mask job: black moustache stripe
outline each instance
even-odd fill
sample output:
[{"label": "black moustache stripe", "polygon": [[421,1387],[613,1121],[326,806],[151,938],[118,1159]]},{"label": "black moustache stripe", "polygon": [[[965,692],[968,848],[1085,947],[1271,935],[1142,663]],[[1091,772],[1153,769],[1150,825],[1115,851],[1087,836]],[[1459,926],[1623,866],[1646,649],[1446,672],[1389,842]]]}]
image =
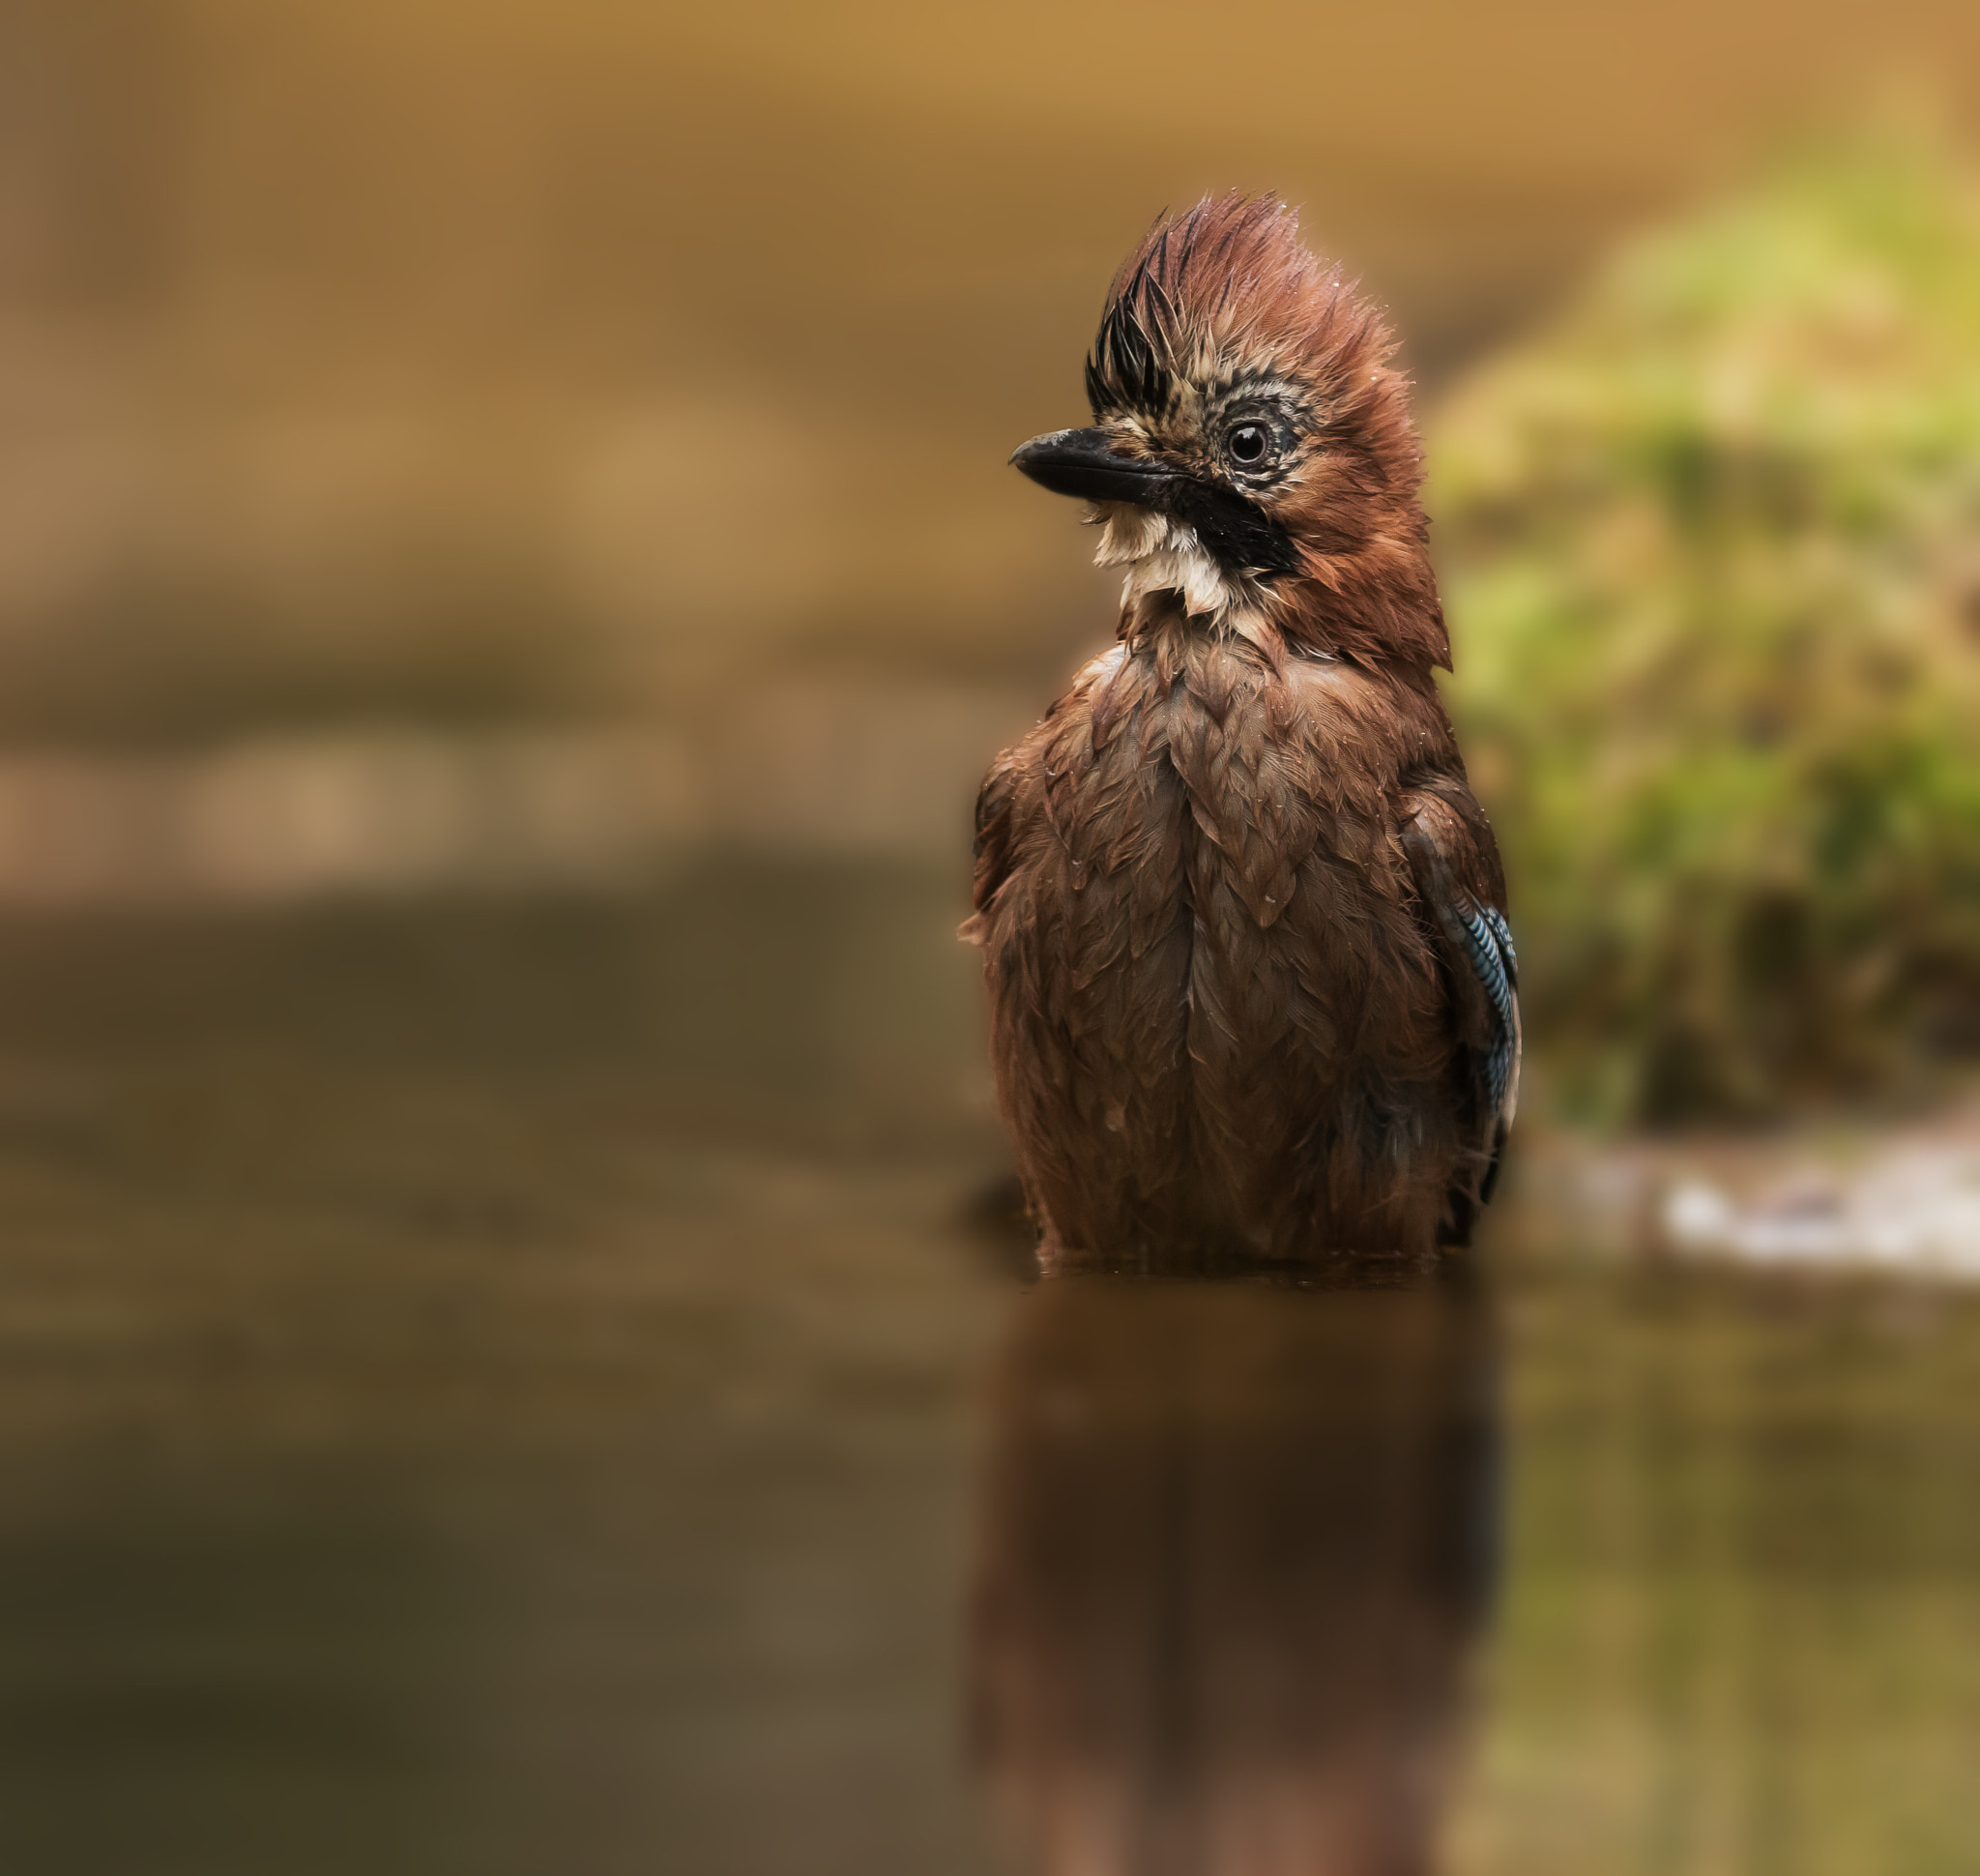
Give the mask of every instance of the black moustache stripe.
[{"label": "black moustache stripe", "polygon": [[1285,527],[1238,491],[1195,479],[1178,478],[1163,488],[1161,509],[1188,526],[1208,554],[1227,570],[1267,577],[1295,573],[1299,568],[1298,553],[1292,537]]}]

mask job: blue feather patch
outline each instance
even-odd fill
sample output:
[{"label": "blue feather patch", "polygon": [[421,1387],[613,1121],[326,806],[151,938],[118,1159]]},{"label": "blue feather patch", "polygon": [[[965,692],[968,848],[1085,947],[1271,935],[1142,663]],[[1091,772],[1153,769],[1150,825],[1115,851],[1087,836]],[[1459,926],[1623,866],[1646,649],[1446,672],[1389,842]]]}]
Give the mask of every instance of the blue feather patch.
[{"label": "blue feather patch", "polygon": [[1517,961],[1509,929],[1502,915],[1491,905],[1472,905],[1459,912],[1471,967],[1484,990],[1493,1014],[1493,1041],[1486,1062],[1486,1079],[1493,1108],[1503,1107],[1513,1071],[1517,1034],[1515,996],[1517,985]]}]

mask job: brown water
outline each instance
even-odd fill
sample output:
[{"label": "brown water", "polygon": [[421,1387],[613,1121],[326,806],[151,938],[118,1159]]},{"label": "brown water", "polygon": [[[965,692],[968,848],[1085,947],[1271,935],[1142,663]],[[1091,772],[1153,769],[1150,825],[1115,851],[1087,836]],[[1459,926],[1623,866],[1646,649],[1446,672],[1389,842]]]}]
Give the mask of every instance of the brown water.
[{"label": "brown water", "polygon": [[1022,1288],[1010,1245],[971,1216],[1002,1162],[977,1064],[975,992],[946,883],[907,871],[707,864],[640,900],[13,923],[0,930],[0,1194],[8,1231],[0,1307],[0,1868],[56,1872],[964,1872],[1027,1866],[1078,1871],[1965,1872],[1980,1866],[1980,1306],[1960,1298],[1617,1269],[1508,1211],[1484,1282],[1415,1293],[1085,1283]]}]

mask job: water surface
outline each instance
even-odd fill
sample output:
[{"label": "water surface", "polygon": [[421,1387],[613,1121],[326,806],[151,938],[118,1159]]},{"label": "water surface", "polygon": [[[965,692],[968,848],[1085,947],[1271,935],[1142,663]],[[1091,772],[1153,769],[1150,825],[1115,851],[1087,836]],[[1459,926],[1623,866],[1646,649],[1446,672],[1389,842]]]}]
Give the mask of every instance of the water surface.
[{"label": "water surface", "polygon": [[8,1239],[0,1301],[0,1864],[46,1872],[963,1872],[997,1869],[1951,1872],[1980,1867],[1970,1779],[1980,1736],[1980,1313],[1963,1298],[1616,1267],[1508,1209],[1479,1282],[1421,1294],[1085,1283],[1025,1288],[975,1205],[1001,1167],[948,883],[906,870],[708,863],[638,898],[11,923],[0,930],[0,1189]]}]

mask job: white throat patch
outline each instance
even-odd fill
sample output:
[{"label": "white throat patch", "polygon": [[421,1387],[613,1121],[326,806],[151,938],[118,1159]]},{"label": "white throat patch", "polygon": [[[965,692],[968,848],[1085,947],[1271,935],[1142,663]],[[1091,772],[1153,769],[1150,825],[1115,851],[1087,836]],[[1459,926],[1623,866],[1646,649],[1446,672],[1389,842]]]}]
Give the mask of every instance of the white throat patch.
[{"label": "white throat patch", "polygon": [[1187,525],[1171,517],[1124,503],[1096,504],[1103,534],[1094,555],[1096,565],[1125,567],[1121,602],[1124,610],[1145,594],[1167,591],[1180,594],[1186,614],[1219,624],[1231,613],[1256,612],[1265,597],[1254,581],[1226,573]]}]

